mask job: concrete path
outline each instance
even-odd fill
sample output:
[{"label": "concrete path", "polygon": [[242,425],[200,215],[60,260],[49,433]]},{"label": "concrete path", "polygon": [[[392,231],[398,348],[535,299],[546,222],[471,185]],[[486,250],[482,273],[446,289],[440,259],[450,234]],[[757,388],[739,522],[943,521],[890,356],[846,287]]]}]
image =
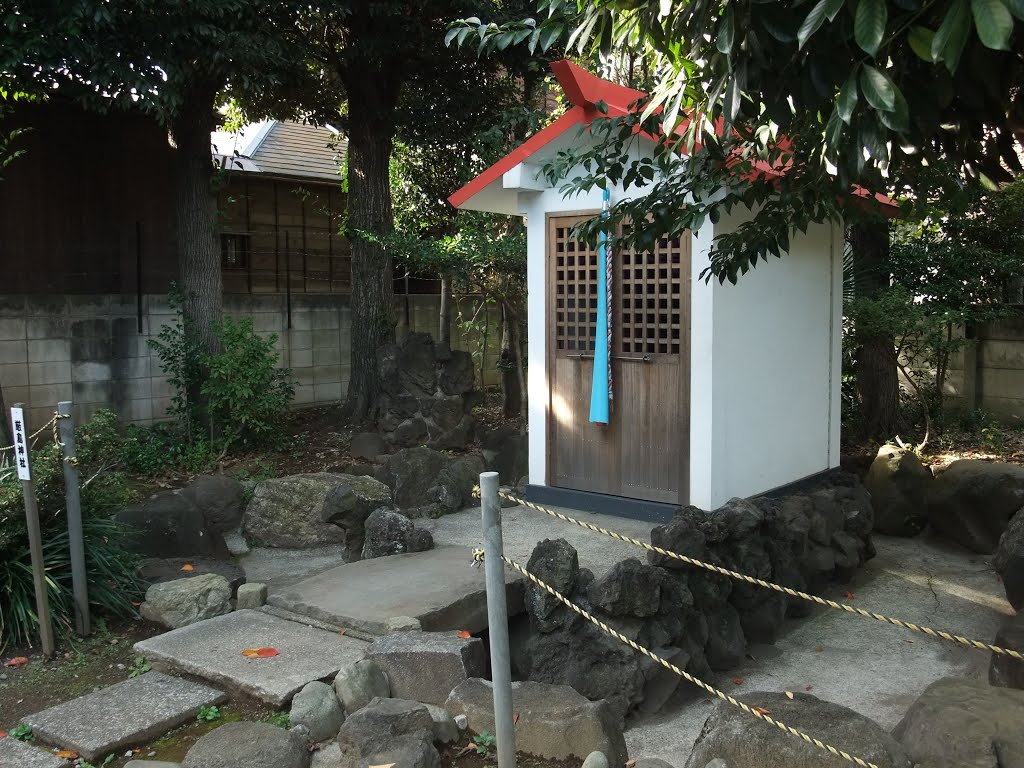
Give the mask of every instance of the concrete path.
[{"label": "concrete path", "polygon": [[[849,707],[879,722],[884,728],[893,729],[913,701],[933,681],[950,675],[987,680],[988,654],[823,607],[806,620],[787,621],[787,629],[775,646],[752,647],[744,666],[711,682],[730,692],[801,690]],[[833,590],[831,597],[844,601],[848,589],[859,607],[989,642],[1011,610],[987,558],[930,539],[899,539],[877,536],[878,554],[847,588]],[[684,683],[690,700],[665,714],[630,721],[625,735],[630,757],[657,757],[683,768],[704,722],[716,704]]]},{"label": "concrete path", "polygon": [[58,757],[53,753],[21,742],[9,737],[2,737],[0,741],[0,768],[71,768],[71,762]]},{"label": "concrete path", "polygon": [[[466,546],[440,546],[430,551],[379,558],[337,566],[288,587],[280,588],[270,594],[268,604],[335,625],[351,628],[372,634],[385,634],[388,619],[398,617],[417,618],[425,631],[464,630],[479,632],[487,627],[486,598],[483,568],[472,567],[471,548]],[[523,610],[523,594],[520,581],[509,571],[506,576],[509,613],[515,615]]]},{"label": "concrete path", "polygon": [[245,572],[247,581],[267,584],[270,591],[288,586],[346,562],[344,545],[295,550],[261,547],[251,549],[249,554],[236,560]]},{"label": "concrete path", "polygon": [[201,707],[222,703],[226,698],[223,692],[198,683],[168,676],[154,671],[93,692],[25,717],[22,722],[32,727],[35,737],[45,743],[72,750],[88,761],[98,761],[125,748],[146,742],[195,717]]},{"label": "concrete path", "polygon": [[[505,553],[525,566],[537,543],[545,539],[564,538],[578,550],[580,567],[588,567],[599,577],[614,564],[627,557],[637,557],[645,561],[646,553],[641,549],[560,521],[545,514],[522,507],[502,509],[502,525]],[[478,507],[432,520],[417,520],[417,525],[431,532],[436,544],[480,547],[482,539],[480,512]],[[555,507],[552,508],[578,519],[617,531],[647,542],[653,524],[615,517]]]},{"label": "concrete path", "polygon": [[[252,610],[241,610],[184,627],[137,643],[134,651],[154,664],[201,678],[232,692],[239,692],[259,699],[275,707],[283,706],[308,682],[333,678],[340,668],[363,658],[366,642],[311,627]],[[242,651],[262,647],[275,648],[280,654],[271,658],[246,658]]]}]

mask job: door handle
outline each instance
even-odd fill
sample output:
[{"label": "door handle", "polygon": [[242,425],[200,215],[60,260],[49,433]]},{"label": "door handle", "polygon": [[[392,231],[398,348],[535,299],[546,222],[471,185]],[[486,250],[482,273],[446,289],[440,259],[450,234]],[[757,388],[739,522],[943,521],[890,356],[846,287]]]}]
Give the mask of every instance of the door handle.
[{"label": "door handle", "polygon": [[652,362],[651,354],[646,354],[641,357],[628,357],[616,356],[612,359],[623,361],[632,362],[641,362],[648,363]]}]

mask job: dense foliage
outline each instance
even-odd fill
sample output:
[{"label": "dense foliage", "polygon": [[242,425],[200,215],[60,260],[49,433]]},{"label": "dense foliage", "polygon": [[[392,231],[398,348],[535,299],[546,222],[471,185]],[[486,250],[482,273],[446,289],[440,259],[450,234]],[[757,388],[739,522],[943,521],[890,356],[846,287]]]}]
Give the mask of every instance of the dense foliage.
[{"label": "dense foliage", "polygon": [[[130,502],[132,495],[127,479],[118,466],[122,442],[113,412],[99,410],[88,423],[79,427],[76,436],[81,483],[81,498],[90,602],[100,614],[126,617],[136,615],[133,603],[142,597],[136,573],[138,562],[123,546],[127,532],[109,518],[112,513]],[[36,638],[38,624],[21,486],[13,467],[0,468],[0,651],[10,643],[28,643]],[[69,632],[74,620],[67,523],[65,514],[62,453],[46,431],[37,439],[32,464],[40,517],[50,607],[58,633]]]}]

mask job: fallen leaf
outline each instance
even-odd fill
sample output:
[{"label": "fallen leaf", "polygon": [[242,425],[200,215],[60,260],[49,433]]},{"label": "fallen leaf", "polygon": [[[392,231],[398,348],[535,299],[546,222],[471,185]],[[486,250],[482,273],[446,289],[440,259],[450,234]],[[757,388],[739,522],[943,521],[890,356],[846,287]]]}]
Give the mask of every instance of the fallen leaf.
[{"label": "fallen leaf", "polygon": [[268,658],[277,656],[280,653],[274,648],[264,647],[260,648],[248,649],[243,651],[242,655],[248,658]]},{"label": "fallen leaf", "polygon": [[468,639],[471,637],[471,633],[467,631],[463,630],[458,632],[457,636],[462,639]]},{"label": "fallen leaf", "polygon": [[787,691],[786,690],[785,694],[788,699],[793,700],[795,696],[793,692]]},{"label": "fallen leaf", "polygon": [[809,692],[810,691],[814,688],[813,687],[812,685],[809,685],[805,686],[805,691]]},{"label": "fallen leaf", "polygon": [[755,707],[751,709],[756,713],[762,715],[766,715],[770,714],[770,710],[762,707]]},{"label": "fallen leaf", "polygon": [[184,564],[181,568],[180,570],[184,572],[190,572],[194,570],[194,566],[190,564]]},{"label": "fallen leaf", "polygon": [[637,760],[635,759],[629,759],[625,764],[625,768],[633,768],[636,764]]},{"label": "fallen leaf", "polygon": [[7,732],[5,731],[0,730],[0,739],[8,737],[7,736]]},{"label": "fallen leaf", "polygon": [[850,601],[854,600],[854,595],[852,592],[848,591],[846,593],[846,599]]},{"label": "fallen leaf", "polygon": [[743,678],[738,677],[734,677],[732,680],[733,683],[738,686],[743,684],[744,681]]},{"label": "fallen leaf", "polygon": [[466,755],[476,751],[475,745],[471,744],[462,748],[455,756],[456,759],[460,758]]},{"label": "fallen leaf", "polygon": [[518,722],[519,718],[519,713],[517,712],[518,713],[514,713],[514,717],[513,722],[515,726]]},{"label": "fallen leaf", "polygon": [[342,636],[346,635],[348,630],[344,628],[343,628],[339,630],[338,629],[338,634]]},{"label": "fallen leaf", "polygon": [[6,667],[15,667],[23,665],[28,663],[29,659],[23,656],[19,656],[11,659],[6,662]]},{"label": "fallen leaf", "polygon": [[369,768],[391,768],[396,764],[394,763],[387,763],[389,764],[370,765]]},{"label": "fallen leaf", "polygon": [[823,646],[820,645],[815,647],[815,652],[820,653],[825,651],[823,650],[825,650]]},{"label": "fallen leaf", "polygon": [[72,750],[60,750],[55,753],[58,758],[66,760],[74,760],[79,757],[78,753]]},{"label": "fallen leaf", "polygon": [[903,639],[904,642],[909,644],[913,644],[916,642],[910,639]]},{"label": "fallen leaf", "polygon": [[749,660],[753,661],[757,661],[757,658],[752,654],[747,652],[746,656]]}]

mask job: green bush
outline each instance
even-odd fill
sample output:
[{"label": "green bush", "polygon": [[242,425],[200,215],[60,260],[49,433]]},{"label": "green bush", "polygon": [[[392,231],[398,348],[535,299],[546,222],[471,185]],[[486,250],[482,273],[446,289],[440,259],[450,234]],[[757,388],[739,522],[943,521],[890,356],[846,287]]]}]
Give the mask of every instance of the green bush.
[{"label": "green bush", "polygon": [[[117,470],[121,441],[112,411],[98,411],[90,422],[76,429],[87,572],[91,607],[102,614],[127,617],[135,614],[133,603],[143,594],[137,575],[138,559],[127,552],[123,544],[129,531],[110,519],[111,513],[131,502],[133,495],[125,475]],[[21,486],[14,470],[0,470],[0,651],[11,643],[25,644],[38,636],[38,624]],[[32,466],[38,504],[49,602],[57,632],[62,635],[74,625],[74,615],[67,521],[64,509],[63,464],[59,447],[42,437],[33,455]]]},{"label": "green bush", "polygon": [[[162,367],[175,391],[170,410],[189,446],[205,439],[209,449],[223,454],[238,446],[253,447],[277,446],[280,442],[280,424],[295,392],[290,369],[277,367],[280,358],[274,348],[276,334],[264,339],[255,333],[251,319],[226,318],[215,325],[213,331],[221,351],[214,356],[203,350],[182,310],[184,300],[180,290],[174,288],[169,295],[169,305],[177,311],[175,321],[163,327],[157,337],[149,342],[160,358]],[[205,454],[201,449],[192,459]]]}]

